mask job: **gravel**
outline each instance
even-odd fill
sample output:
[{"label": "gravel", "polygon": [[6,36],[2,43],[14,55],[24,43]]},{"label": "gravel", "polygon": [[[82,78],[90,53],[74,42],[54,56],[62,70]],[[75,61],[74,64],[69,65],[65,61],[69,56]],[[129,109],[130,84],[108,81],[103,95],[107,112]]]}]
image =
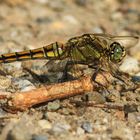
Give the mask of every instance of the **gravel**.
[{"label": "gravel", "polygon": [[[94,92],[90,92],[83,96],[70,97],[67,99],[51,101],[51,102],[41,104],[26,111],[15,114],[6,113],[1,107],[0,114],[0,140],[61,140],[65,139],[70,140],[74,139],[77,140],[89,139],[104,140],[139,140],[140,136],[140,88],[134,89],[128,87],[129,90],[123,90],[127,85],[117,79],[116,79],[107,87],[103,87]],[[80,0],[34,0],[30,1],[20,0],[0,0],[0,54],[16,52],[29,49],[33,49],[41,47],[56,41],[61,42],[65,42],[72,37],[86,33],[107,33],[115,35],[140,35],[140,19],[139,0],[132,1],[108,0],[104,1]],[[0,91],[9,91],[13,96],[15,92],[22,92],[32,90],[42,86],[60,82],[62,78],[67,61],[65,60],[61,61],[33,60],[28,60],[30,61],[17,62],[5,64],[0,64]],[[122,43],[128,44],[127,51],[127,55],[118,69],[132,75],[132,80],[135,84],[140,82],[140,41],[136,46],[130,47],[130,43],[129,40],[122,40]],[[85,102],[90,102],[99,104],[104,103],[110,103],[114,105],[120,105],[124,106],[124,110],[113,109],[90,106]],[[91,74],[93,70],[84,65],[82,71],[83,69],[84,74]],[[7,101],[0,100],[0,104]],[[76,105],[76,102],[80,103],[82,105]]]}]

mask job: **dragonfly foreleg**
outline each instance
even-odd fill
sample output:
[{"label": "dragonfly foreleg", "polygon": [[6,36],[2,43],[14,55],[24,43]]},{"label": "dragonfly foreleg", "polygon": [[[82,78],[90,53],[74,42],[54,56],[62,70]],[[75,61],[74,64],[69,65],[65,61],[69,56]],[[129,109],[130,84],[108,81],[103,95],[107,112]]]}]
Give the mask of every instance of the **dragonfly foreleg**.
[{"label": "dragonfly foreleg", "polygon": [[[76,65],[80,64],[84,65],[88,65],[87,62],[79,61],[70,60],[69,62],[68,60],[65,66],[65,69],[64,69],[62,78],[58,81],[63,82],[65,82],[63,81],[78,79],[70,74],[68,74],[69,72],[73,67],[74,66],[78,68],[76,69],[75,67],[75,72],[79,71],[79,69]],[[81,74],[81,76],[82,76],[82,75]]]},{"label": "dragonfly foreleg", "polygon": [[134,90],[133,91],[137,88],[137,85],[134,84],[136,83],[133,83],[131,79],[132,79],[130,75],[127,73],[117,70],[118,71],[112,72],[111,71],[112,76],[117,79],[121,81],[123,84],[124,82],[124,86],[123,91],[125,91],[132,90],[130,91]]}]

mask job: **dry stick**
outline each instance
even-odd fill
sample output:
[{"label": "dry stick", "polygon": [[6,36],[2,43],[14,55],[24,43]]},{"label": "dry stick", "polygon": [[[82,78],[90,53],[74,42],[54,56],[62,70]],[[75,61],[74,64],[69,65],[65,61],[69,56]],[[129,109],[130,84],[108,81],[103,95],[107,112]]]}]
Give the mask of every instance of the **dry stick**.
[{"label": "dry stick", "polygon": [[82,94],[85,92],[95,90],[98,84],[96,83],[97,82],[105,86],[107,86],[108,82],[111,81],[112,78],[110,74],[105,72],[103,73],[97,74],[96,79],[95,78],[96,82],[92,81],[90,76],[84,77],[78,80],[71,81],[67,82],[50,85],[44,87],[29,91],[25,92],[21,92],[13,94],[9,97],[6,105],[6,109],[13,111],[22,111],[28,108],[38,104],[41,103],[53,100],[55,99],[66,98],[70,96],[79,95],[77,94]]},{"label": "dry stick", "polygon": [[124,105],[118,104],[113,104],[115,103],[111,104],[112,103],[98,104],[93,102],[89,102],[85,105],[90,106],[91,106],[99,108],[105,108],[112,109],[116,109],[121,111],[124,110]]}]

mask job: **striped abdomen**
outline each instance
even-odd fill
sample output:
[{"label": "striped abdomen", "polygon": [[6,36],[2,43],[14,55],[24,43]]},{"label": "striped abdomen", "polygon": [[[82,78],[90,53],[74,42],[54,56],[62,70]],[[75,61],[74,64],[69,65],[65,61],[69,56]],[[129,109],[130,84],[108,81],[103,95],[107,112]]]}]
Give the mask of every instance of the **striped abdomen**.
[{"label": "striped abdomen", "polygon": [[20,61],[30,59],[50,59],[48,60],[53,59],[61,59],[62,56],[64,52],[64,48],[65,49],[62,43],[54,42],[56,43],[53,43],[49,45],[45,46],[41,48],[30,50],[19,52],[10,53],[1,55],[0,58],[0,63],[9,63],[15,61]]}]

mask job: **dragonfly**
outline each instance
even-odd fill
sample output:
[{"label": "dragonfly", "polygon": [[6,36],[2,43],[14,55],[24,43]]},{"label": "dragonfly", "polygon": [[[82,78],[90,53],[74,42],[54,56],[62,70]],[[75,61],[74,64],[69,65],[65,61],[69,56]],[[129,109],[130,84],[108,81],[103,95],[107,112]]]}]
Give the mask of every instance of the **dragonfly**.
[{"label": "dragonfly", "polygon": [[63,60],[69,57],[71,61],[74,65],[75,64],[79,63],[88,65],[93,67],[99,70],[99,69],[103,69],[107,71],[108,71],[114,75],[118,74],[118,66],[122,61],[126,54],[126,48],[129,47],[134,46],[138,41],[139,37],[137,36],[115,36],[107,34],[94,34],[90,33],[88,34],[82,34],[84,35],[74,37],[70,39],[65,43],[55,42],[37,49],[21,51],[22,52],[17,52],[4,54],[0,55],[0,63],[8,63],[16,61],[40,59],[57,60]]}]

